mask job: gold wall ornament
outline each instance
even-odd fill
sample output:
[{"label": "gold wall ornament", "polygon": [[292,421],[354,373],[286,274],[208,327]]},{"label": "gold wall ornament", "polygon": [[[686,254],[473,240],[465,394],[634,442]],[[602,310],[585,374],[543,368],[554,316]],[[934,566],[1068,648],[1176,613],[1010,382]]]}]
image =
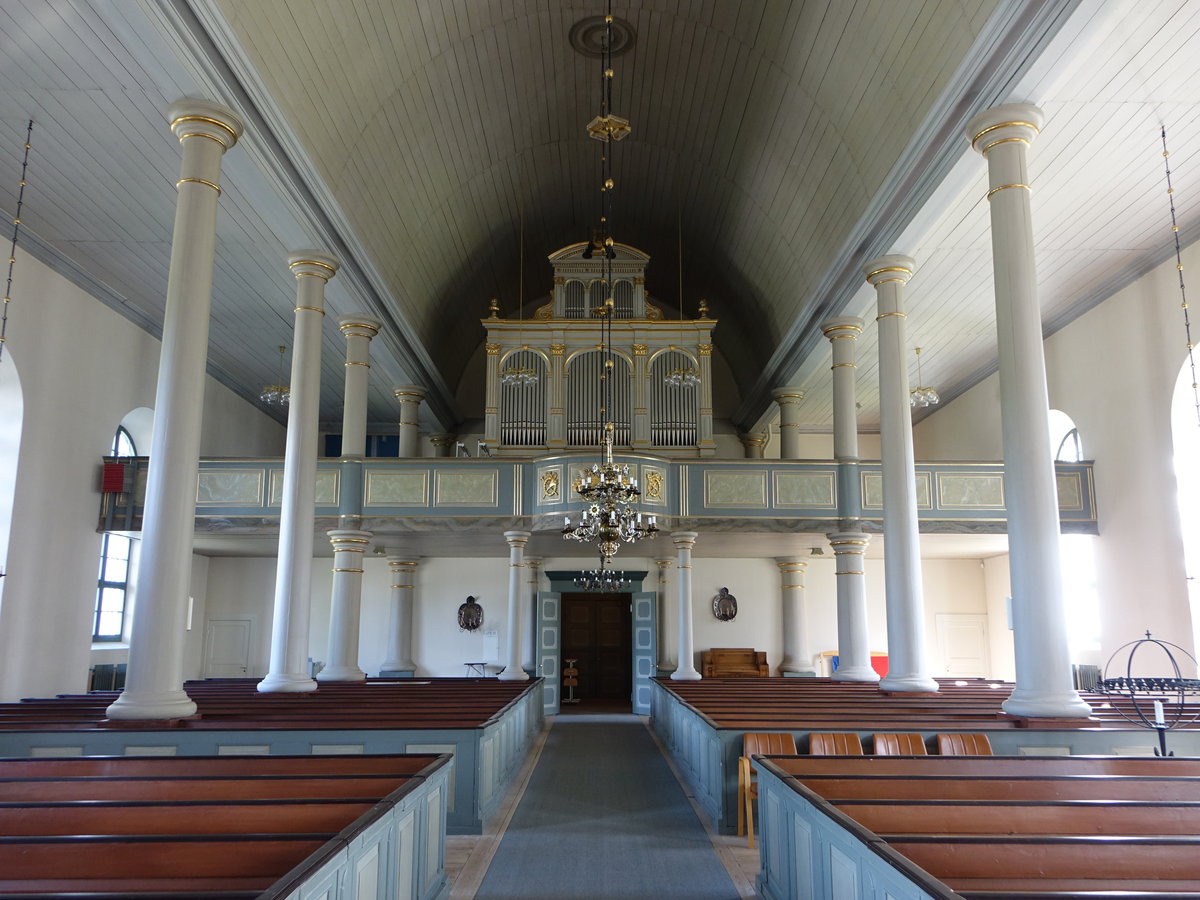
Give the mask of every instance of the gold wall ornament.
[{"label": "gold wall ornament", "polygon": [[566,345],[561,343],[555,343],[550,345],[550,351],[551,355],[560,357],[564,355],[566,350]]},{"label": "gold wall ornament", "polygon": [[700,344],[697,346],[697,350],[700,356],[704,357],[712,355],[713,345],[705,343],[707,344]]},{"label": "gold wall ornament", "polygon": [[555,470],[548,470],[543,473],[541,477],[543,497],[549,499],[555,499],[559,497],[560,485],[560,480],[559,473]]},{"label": "gold wall ornament", "polygon": [[553,298],[552,296],[550,302],[537,308],[533,316],[534,320],[550,320],[553,316]]},{"label": "gold wall ornament", "polygon": [[663,499],[663,492],[665,485],[665,479],[663,474],[657,471],[648,470],[645,475],[646,487],[646,498],[649,500],[659,500]]},{"label": "gold wall ornament", "polygon": [[648,351],[648,346],[644,344],[635,344],[632,345],[633,356],[646,356]]},{"label": "gold wall ornament", "polygon": [[485,344],[486,355],[499,355],[502,346],[498,343],[489,342]]}]

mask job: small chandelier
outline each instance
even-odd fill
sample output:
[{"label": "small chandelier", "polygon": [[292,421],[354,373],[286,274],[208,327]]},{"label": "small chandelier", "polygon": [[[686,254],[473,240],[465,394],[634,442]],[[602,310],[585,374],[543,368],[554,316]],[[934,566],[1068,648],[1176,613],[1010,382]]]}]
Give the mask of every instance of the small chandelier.
[{"label": "small chandelier", "polygon": [[282,384],[283,380],[284,355],[286,351],[286,346],[279,346],[278,350],[280,354],[279,366],[278,383],[265,385],[260,394],[260,401],[269,406],[281,409],[286,408],[290,400],[290,386]]},{"label": "small chandelier", "polygon": [[912,407],[926,407],[936,405],[940,402],[940,396],[934,388],[926,386],[921,386],[922,379],[920,357],[922,349],[918,346],[915,350],[918,369],[918,386],[910,391],[910,403]]},{"label": "small chandelier", "polygon": [[[502,385],[517,387],[522,387],[534,385],[539,381],[538,373],[532,368],[521,364],[511,363],[500,372],[499,379]],[[528,345],[524,345],[521,349],[525,352],[529,349]]]},{"label": "small chandelier", "polygon": [[688,366],[674,368],[668,371],[663,377],[663,381],[667,386],[679,388],[691,388],[696,386],[701,382],[698,374],[694,368]]},{"label": "small chandelier", "polygon": [[621,543],[632,543],[658,535],[656,516],[651,515],[644,522],[642,513],[634,511],[630,506],[640,500],[641,492],[635,479],[630,478],[628,464],[615,465],[612,458],[613,423],[605,424],[604,460],[585,471],[576,486],[576,491],[589,505],[582,514],[577,524],[572,524],[569,517],[564,517],[563,538],[597,544],[602,568],[617,552]]},{"label": "small chandelier", "polygon": [[580,590],[590,592],[603,592],[610,593],[623,591],[629,585],[624,572],[613,571],[605,567],[606,561],[602,558],[598,569],[582,571],[579,576],[574,579],[574,583]]}]

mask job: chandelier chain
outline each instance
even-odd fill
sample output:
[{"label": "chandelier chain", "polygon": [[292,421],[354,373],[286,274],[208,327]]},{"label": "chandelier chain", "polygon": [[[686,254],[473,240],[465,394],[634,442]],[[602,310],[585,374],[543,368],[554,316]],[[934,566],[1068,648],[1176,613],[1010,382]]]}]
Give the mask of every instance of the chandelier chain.
[{"label": "chandelier chain", "polygon": [[10,250],[2,308],[0,315],[0,362],[3,358],[3,351],[6,338],[7,323],[15,262],[15,255],[19,238],[25,190],[27,183],[27,174],[31,145],[31,136],[34,123],[31,118],[28,122],[21,169]]},{"label": "chandelier chain", "polygon": [[1174,190],[1172,182],[1165,125],[1161,127],[1162,151],[1166,178],[1176,265],[1181,301],[1180,305],[1183,315],[1186,344],[1191,375],[1194,404],[1197,417],[1197,424],[1200,425],[1200,380],[1198,380],[1190,325],[1189,306],[1187,299],[1176,210],[1174,202]]}]

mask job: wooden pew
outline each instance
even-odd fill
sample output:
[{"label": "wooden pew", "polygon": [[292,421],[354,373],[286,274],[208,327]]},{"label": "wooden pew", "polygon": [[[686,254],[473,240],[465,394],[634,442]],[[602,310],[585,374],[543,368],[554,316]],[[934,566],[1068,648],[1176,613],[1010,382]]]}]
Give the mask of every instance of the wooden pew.
[{"label": "wooden pew", "polygon": [[379,799],[404,784],[411,776],[374,775],[317,776],[312,778],[277,776],[223,777],[218,776],[178,779],[120,777],[0,780],[0,802],[17,802],[26,803],[42,801],[88,800],[169,802],[184,801],[264,799]]},{"label": "wooden pew", "polygon": [[15,836],[179,834],[183,822],[189,833],[205,835],[275,833],[334,833],[373,809],[377,800],[350,801],[333,799],[298,801],[293,800],[160,803],[103,801],[99,802],[64,801],[26,804],[0,804],[0,835]]}]

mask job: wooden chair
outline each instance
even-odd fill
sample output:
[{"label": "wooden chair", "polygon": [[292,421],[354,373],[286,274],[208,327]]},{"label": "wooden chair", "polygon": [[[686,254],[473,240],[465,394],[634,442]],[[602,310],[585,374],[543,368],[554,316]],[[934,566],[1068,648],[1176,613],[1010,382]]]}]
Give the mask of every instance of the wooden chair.
[{"label": "wooden chair", "polygon": [[937,738],[938,755],[951,755],[988,756],[993,755],[991,745],[986,734],[980,733],[938,733]]},{"label": "wooden chair", "polygon": [[797,755],[797,750],[794,737],[786,733],[746,733],[743,740],[743,754],[739,759],[738,782],[738,835],[748,834],[748,846],[754,849],[753,818],[753,801],[758,795],[751,758],[754,754],[765,755]]},{"label": "wooden chair", "polygon": [[927,755],[927,750],[922,737],[919,733],[876,733],[873,737],[873,755],[895,756],[900,755]]},{"label": "wooden chair", "polygon": [[809,737],[809,755],[863,755],[863,750],[860,738],[856,733],[811,733]]}]

